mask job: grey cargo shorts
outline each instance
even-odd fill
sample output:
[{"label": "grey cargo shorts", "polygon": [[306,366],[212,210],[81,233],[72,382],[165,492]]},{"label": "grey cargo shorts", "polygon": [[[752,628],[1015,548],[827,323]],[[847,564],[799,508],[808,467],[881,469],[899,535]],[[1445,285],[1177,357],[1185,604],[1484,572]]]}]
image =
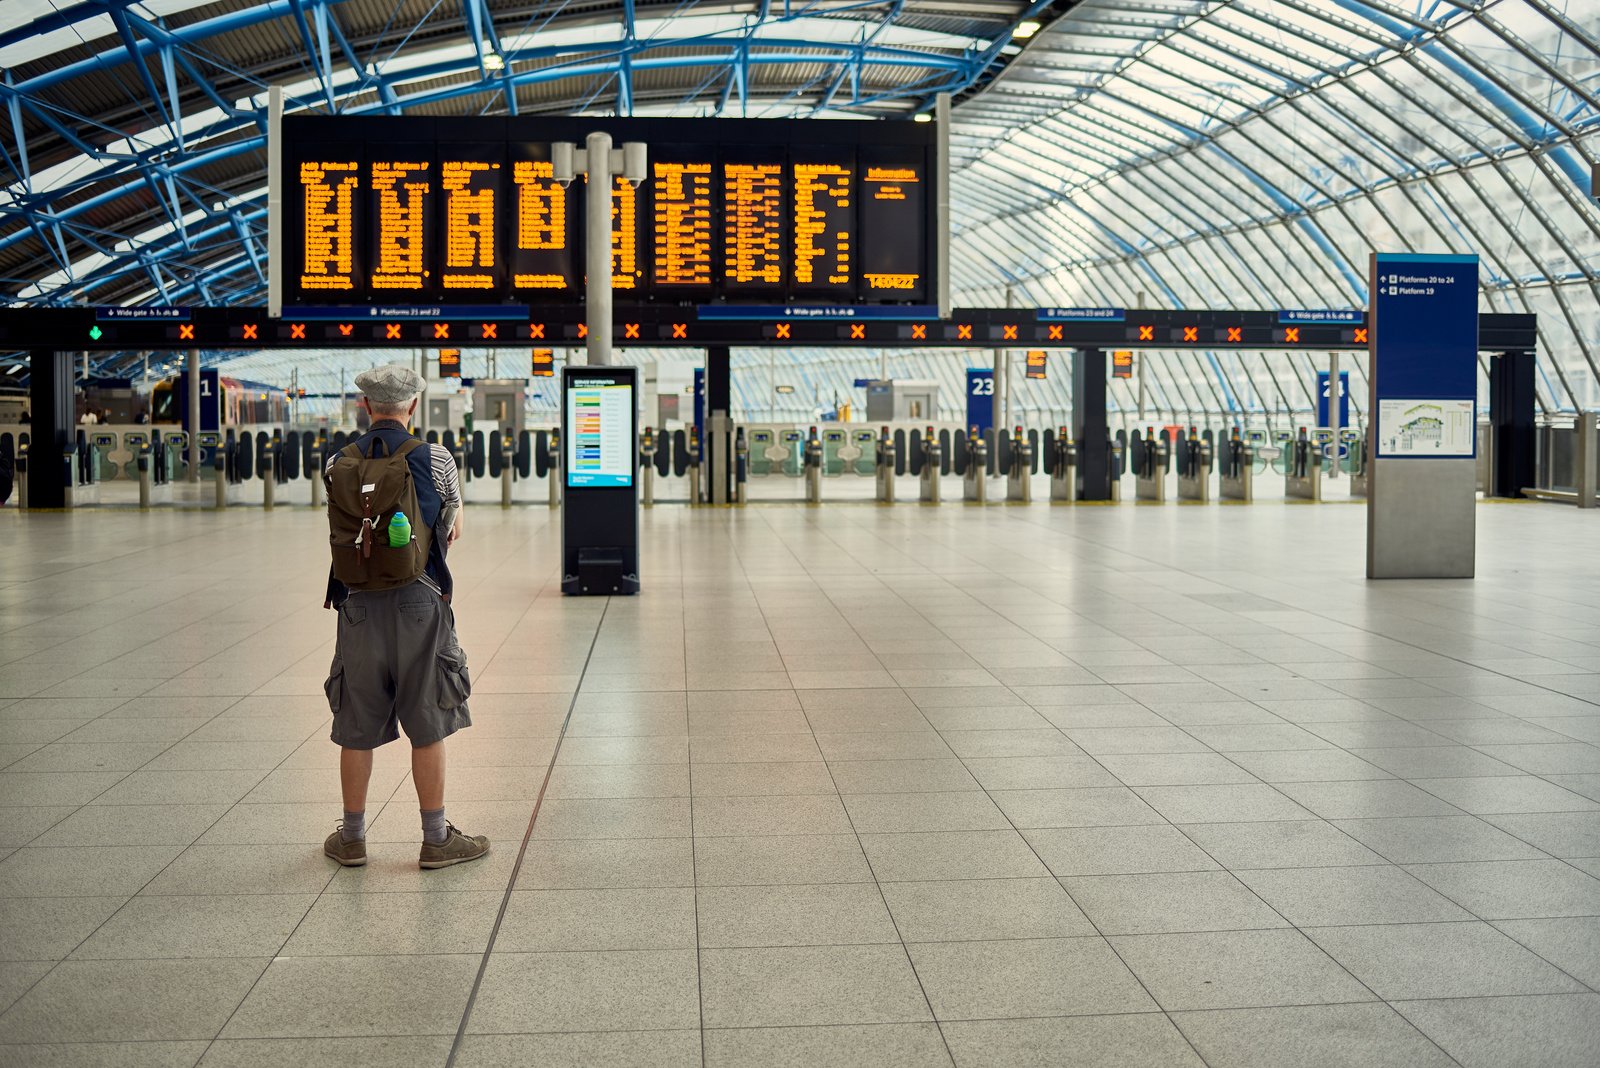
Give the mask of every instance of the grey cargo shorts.
[{"label": "grey cargo shorts", "polygon": [[332,741],[345,748],[369,750],[397,739],[402,727],[414,748],[432,745],[471,723],[467,705],[470,683],[465,656],[456,639],[453,613],[447,603],[426,584],[420,581],[395,590],[353,592],[338,610],[337,646],[325,690],[333,714]]}]

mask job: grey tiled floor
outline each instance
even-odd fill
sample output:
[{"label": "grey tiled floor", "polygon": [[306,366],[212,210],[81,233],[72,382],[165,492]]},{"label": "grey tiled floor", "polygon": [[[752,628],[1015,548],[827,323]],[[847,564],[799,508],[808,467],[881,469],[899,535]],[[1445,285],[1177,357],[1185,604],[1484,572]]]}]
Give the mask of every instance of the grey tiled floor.
[{"label": "grey tiled floor", "polygon": [[310,511],[0,516],[0,1064],[455,1065],[1583,1065],[1600,1063],[1600,520],[1554,506],[1480,507],[1477,581],[1365,583],[1361,507],[753,507],[740,512],[661,507],[643,514],[645,595],[628,600],[563,600],[552,586],[557,527],[547,510],[474,508],[455,560],[462,639],[475,673],[474,728],[450,742],[450,818],[497,841],[484,862],[429,874],[415,869],[416,809],[403,748],[379,752],[369,808],[370,866],[340,871],[319,854],[340,802],[322,687],[333,623],[321,609],[321,518]]}]

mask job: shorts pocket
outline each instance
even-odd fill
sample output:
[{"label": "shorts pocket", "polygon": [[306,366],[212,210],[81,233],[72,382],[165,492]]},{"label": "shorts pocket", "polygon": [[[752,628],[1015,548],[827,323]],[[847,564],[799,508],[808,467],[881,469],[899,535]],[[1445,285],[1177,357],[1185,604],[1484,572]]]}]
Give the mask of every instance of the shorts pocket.
[{"label": "shorts pocket", "polygon": [[441,710],[449,711],[465,707],[471,690],[470,677],[464,652],[458,645],[440,652],[437,657],[437,673],[438,705]]},{"label": "shorts pocket", "polygon": [[345,683],[345,671],[341,656],[335,656],[330,670],[330,674],[324,685],[325,692],[331,711],[335,717],[339,714],[344,703]]}]

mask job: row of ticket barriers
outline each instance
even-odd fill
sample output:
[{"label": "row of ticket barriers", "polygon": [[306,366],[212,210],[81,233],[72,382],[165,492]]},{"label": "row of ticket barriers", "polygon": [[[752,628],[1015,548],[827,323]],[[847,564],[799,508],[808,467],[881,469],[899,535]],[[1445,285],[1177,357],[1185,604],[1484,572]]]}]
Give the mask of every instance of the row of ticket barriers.
[{"label": "row of ticket barriers", "polygon": [[[888,425],[877,428],[755,425],[733,428],[728,503],[745,503],[750,483],[794,479],[803,487],[803,500],[820,504],[830,480],[871,477],[876,501],[894,503],[901,477],[917,478],[917,500],[939,503],[947,476],[961,478],[961,500],[983,503],[991,497],[990,480],[1003,478],[1005,501],[1031,502],[1036,475],[1048,475],[1050,501],[1073,502],[1084,496],[1078,443],[1066,428],[998,430],[942,425]],[[1324,476],[1337,467],[1349,473],[1352,496],[1366,493],[1366,443],[1359,429],[1344,432],[1336,449],[1329,431],[1300,429],[1294,436],[1233,427],[1225,434],[1193,428],[1116,432],[1105,441],[1111,501],[1122,499],[1123,479],[1131,473],[1138,501],[1166,501],[1173,470],[1178,500],[1252,500],[1254,477],[1270,468],[1283,473],[1288,497],[1320,501]],[[251,483],[260,483],[259,504],[272,508],[286,484],[305,478],[311,505],[321,505],[323,468],[328,457],[357,436],[356,432],[288,431],[276,427],[200,433],[198,479],[211,483],[214,508],[245,502]],[[104,428],[82,431],[63,453],[69,508],[96,502],[102,482],[137,481],[141,507],[171,502],[173,485],[187,480],[188,436],[176,428]],[[515,502],[519,482],[544,480],[543,502],[560,504],[560,431],[428,431],[424,438],[449,450],[464,481],[497,480],[503,507]],[[690,503],[712,502],[706,449],[694,427],[662,431],[647,426],[638,439],[641,503],[649,507],[669,482]],[[0,433],[0,456],[12,457],[19,476],[20,503],[25,504],[30,445],[27,434]]]}]

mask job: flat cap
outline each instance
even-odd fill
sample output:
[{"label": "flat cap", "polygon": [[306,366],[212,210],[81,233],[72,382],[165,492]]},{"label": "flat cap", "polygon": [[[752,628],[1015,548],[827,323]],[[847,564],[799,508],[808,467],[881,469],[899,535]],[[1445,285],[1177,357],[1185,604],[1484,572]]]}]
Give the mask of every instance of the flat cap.
[{"label": "flat cap", "polygon": [[426,381],[410,367],[397,364],[389,364],[373,368],[355,376],[355,386],[371,401],[387,405],[406,404],[426,388]]}]

